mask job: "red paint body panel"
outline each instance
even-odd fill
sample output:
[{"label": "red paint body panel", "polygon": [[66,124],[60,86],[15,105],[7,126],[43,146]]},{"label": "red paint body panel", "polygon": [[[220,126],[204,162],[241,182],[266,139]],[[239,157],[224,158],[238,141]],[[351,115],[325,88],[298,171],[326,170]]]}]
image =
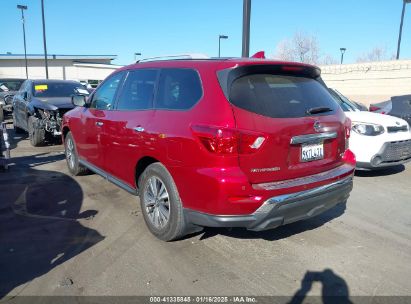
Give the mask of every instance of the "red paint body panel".
[{"label": "red paint body panel", "polygon": [[[136,164],[144,157],[151,157],[163,163],[171,174],[178,188],[184,207],[206,213],[218,215],[237,215],[253,213],[266,200],[274,196],[300,191],[323,185],[342,178],[353,173],[355,166],[352,162],[352,156],[344,158],[345,144],[345,116],[341,110],[332,115],[298,118],[285,118],[277,119],[261,116],[232,106],[226,98],[217,78],[218,71],[243,65],[258,64],[285,64],[289,66],[310,67],[307,65],[255,59],[239,59],[235,60],[181,60],[140,63],[119,69],[123,71],[144,68],[193,68],[199,72],[203,88],[203,96],[191,109],[183,111],[163,110],[127,111],[101,111],[84,108],[77,108],[64,115],[63,127],[72,131],[81,158],[90,162],[131,187],[136,188]],[[256,153],[240,155],[236,153],[228,155],[221,155],[209,152],[199,138],[193,133],[192,126],[203,125],[255,131],[265,135],[266,140]],[[314,121],[319,121],[324,125],[338,133],[338,137],[324,142],[324,159],[305,163],[300,162],[301,146],[289,144],[292,137],[314,133],[313,127]],[[255,190],[253,184],[290,180],[315,174],[345,165],[351,167],[340,176],[296,187],[277,190]],[[251,172],[251,169],[279,167],[279,170],[268,172]],[[103,128],[92,127],[96,120],[104,122]],[[133,127],[144,126],[144,132],[134,132]]]}]

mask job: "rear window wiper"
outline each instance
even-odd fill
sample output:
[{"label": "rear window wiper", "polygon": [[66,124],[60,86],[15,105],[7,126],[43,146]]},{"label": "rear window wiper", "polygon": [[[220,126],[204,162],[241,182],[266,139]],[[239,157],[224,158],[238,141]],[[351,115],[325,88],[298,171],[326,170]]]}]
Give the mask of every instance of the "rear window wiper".
[{"label": "rear window wiper", "polygon": [[306,114],[310,115],[315,114],[323,113],[332,111],[334,110],[328,107],[313,107],[315,108],[311,108],[306,110]]}]

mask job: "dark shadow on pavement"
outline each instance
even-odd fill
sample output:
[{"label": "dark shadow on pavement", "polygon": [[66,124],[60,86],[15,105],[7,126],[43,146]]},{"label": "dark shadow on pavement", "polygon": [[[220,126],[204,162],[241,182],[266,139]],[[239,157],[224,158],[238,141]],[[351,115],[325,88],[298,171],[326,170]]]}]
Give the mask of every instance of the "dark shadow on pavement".
[{"label": "dark shadow on pavement", "polygon": [[80,212],[83,201],[83,191],[77,182],[73,178],[63,173],[32,168],[39,165],[63,159],[65,155],[52,155],[41,154],[32,156],[13,158],[13,169],[6,173],[0,173],[0,299],[8,294],[15,288],[47,273],[54,268],[93,246],[105,238],[96,231],[83,226],[77,219],[91,219],[97,214],[97,210],[88,210]]},{"label": "dark shadow on pavement", "polygon": [[275,241],[290,237],[291,236],[320,227],[326,223],[341,216],[346,211],[346,203],[341,203],[321,214],[309,219],[300,221],[273,229],[259,232],[250,231],[243,228],[205,228],[200,240],[202,240],[219,235],[223,235],[229,237],[244,239],[263,239],[269,241]]},{"label": "dark shadow on pavement", "polygon": [[300,289],[296,292],[289,303],[290,304],[298,304],[303,303],[308,293],[311,289],[314,282],[320,282],[322,285],[321,299],[323,304],[343,304],[352,303],[349,298],[349,288],[346,282],[343,278],[339,276],[330,269],[326,269],[321,272],[317,272],[307,271],[302,280]]},{"label": "dark shadow on pavement", "polygon": [[372,177],[385,176],[397,174],[402,172],[406,169],[404,165],[398,165],[396,166],[381,169],[371,170],[356,170],[355,172],[355,176],[360,177]]}]

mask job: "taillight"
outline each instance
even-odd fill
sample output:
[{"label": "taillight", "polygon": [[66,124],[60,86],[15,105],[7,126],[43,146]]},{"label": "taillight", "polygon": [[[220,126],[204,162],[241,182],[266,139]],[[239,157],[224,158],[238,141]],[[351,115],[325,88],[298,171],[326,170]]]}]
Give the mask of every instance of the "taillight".
[{"label": "taillight", "polygon": [[354,153],[349,149],[347,149],[344,153],[344,154],[342,158],[345,163],[348,163],[354,166],[356,165],[356,158]]},{"label": "taillight", "polygon": [[351,130],[352,123],[350,119],[348,118],[347,117],[344,125],[345,131],[345,149],[346,151],[349,147],[349,141]]},{"label": "taillight", "polygon": [[263,144],[266,139],[264,135],[254,132],[222,127],[207,126],[201,125],[193,125],[191,128],[194,135],[198,137],[200,141],[209,152],[224,155],[237,154],[235,153],[244,154],[250,154],[256,152]]},{"label": "taillight", "polygon": [[370,111],[372,112],[380,110],[382,108],[372,105],[370,105],[369,110]]}]

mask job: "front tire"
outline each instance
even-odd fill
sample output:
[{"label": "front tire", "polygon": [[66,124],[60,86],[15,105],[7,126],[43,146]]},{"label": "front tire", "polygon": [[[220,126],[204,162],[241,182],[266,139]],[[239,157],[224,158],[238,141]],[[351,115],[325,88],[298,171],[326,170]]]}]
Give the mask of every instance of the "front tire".
[{"label": "front tire", "polygon": [[30,142],[32,146],[36,147],[44,145],[45,141],[45,131],[44,129],[40,129],[35,126],[37,125],[39,119],[33,116],[30,116],[28,120],[28,130]]},{"label": "front tire", "polygon": [[73,138],[71,132],[68,132],[65,138],[65,152],[67,164],[70,173],[75,176],[82,175],[83,175],[88,172],[87,168],[83,166],[79,163],[78,155],[75,143]]},{"label": "front tire", "polygon": [[176,186],[171,175],[165,167],[160,163],[153,163],[147,167],[141,176],[140,181],[140,199],[141,209],[147,226],[151,233],[161,240],[170,241],[178,239],[187,234],[187,226],[184,217],[182,203]]}]

